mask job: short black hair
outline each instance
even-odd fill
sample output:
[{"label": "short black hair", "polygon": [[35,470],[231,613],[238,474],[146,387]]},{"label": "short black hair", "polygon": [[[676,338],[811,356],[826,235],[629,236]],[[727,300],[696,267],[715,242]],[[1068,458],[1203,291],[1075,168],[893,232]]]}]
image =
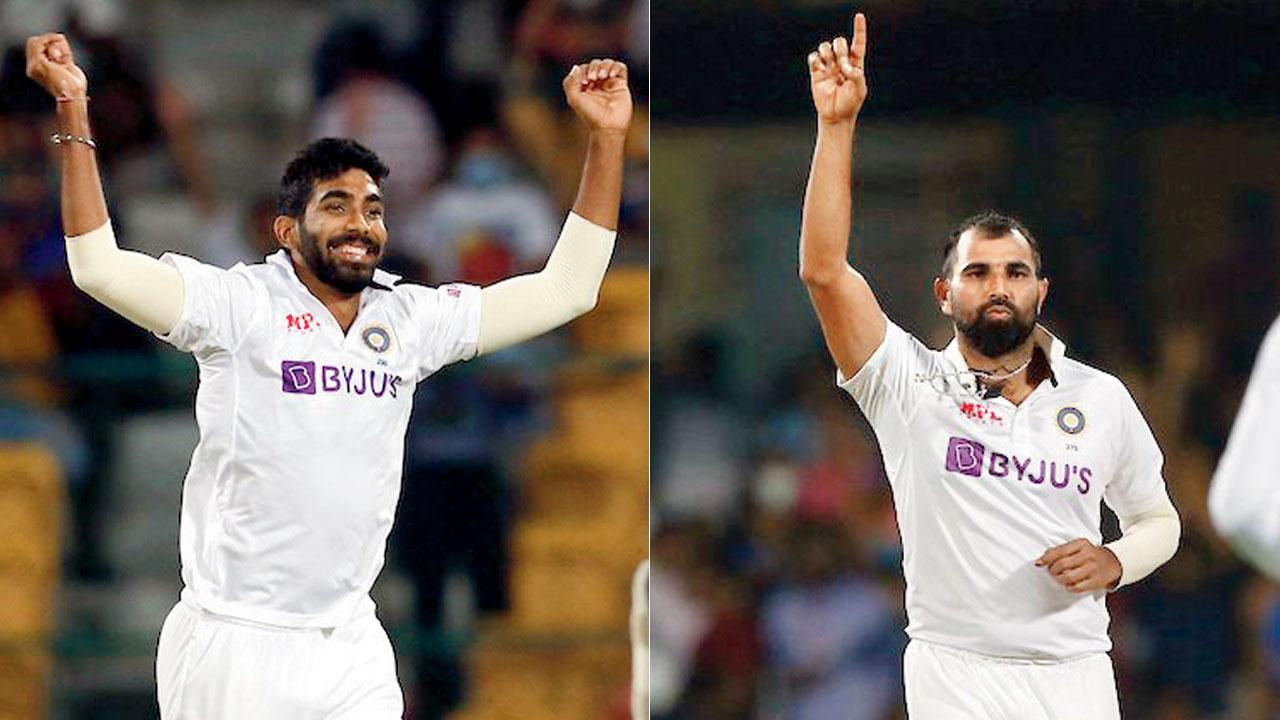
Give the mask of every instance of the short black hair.
[{"label": "short black hair", "polygon": [[389,174],[389,169],[372,150],[351,139],[323,138],[308,145],[289,163],[281,180],[278,207],[279,214],[299,218],[303,215],[316,181],[334,178],[350,169],[364,170],[379,186]]},{"label": "short black hair", "polygon": [[1031,249],[1035,265],[1033,269],[1037,278],[1044,277],[1040,250],[1038,242],[1028,228],[1018,220],[1010,216],[989,210],[974,215],[964,220],[951,232],[943,246],[943,262],[940,277],[945,279],[950,277],[954,267],[958,242],[961,236],[970,229],[974,229],[979,236],[985,238],[997,238],[1017,232],[1027,241]]}]

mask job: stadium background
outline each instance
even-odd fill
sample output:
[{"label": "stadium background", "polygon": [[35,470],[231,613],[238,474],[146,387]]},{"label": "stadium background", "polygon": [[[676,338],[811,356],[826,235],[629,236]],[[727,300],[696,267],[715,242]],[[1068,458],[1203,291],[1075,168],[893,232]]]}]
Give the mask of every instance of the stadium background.
[{"label": "stadium background", "polygon": [[653,716],[664,718],[768,718],[881,720],[901,716],[902,591],[898,539],[876,443],[853,403],[833,387],[833,369],[796,269],[800,208],[815,132],[804,58],[820,41],[850,30],[853,9],[868,13],[870,93],[859,123],[853,253],[891,317],[938,348],[951,333],[930,297],[944,238],[957,221],[984,208],[1003,209],[1026,221],[1041,241],[1051,288],[1044,319],[1077,357],[1119,375],[1137,397],[1166,454],[1166,479],[1185,526],[1180,553],[1154,576],[1109,598],[1119,684],[1126,719],[1273,718],[1280,709],[1280,593],[1234,559],[1207,522],[1205,492],[1263,333],[1280,309],[1280,71],[1280,7],[1266,2],[1025,3],[990,0],[832,2],[824,0],[721,3],[658,0],[654,7],[653,159],[654,573],[652,582]]},{"label": "stadium background", "polygon": [[53,102],[24,77],[21,42],[35,32],[66,31],[90,79],[91,111],[116,231],[123,246],[158,254],[169,249],[222,265],[263,257],[275,189],[286,162],[309,140],[324,134],[352,135],[374,147],[393,169],[388,188],[391,268],[417,280],[483,282],[541,266],[572,199],[582,161],[582,134],[563,101],[559,80],[573,60],[607,56],[629,61],[637,113],[629,149],[621,240],[597,310],[554,336],[442,372],[422,385],[409,438],[405,487],[388,563],[373,593],[395,646],[411,718],[625,718],[630,659],[627,631],[631,573],[647,552],[648,393],[647,216],[647,5],[626,0],[234,1],[156,0],[0,1],[0,39],[7,48],[0,77],[0,645],[0,718],[133,719],[155,717],[153,657],[158,630],[179,589],[176,540],[181,481],[197,436],[192,410],[196,364],[91,302],[70,284],[60,235],[55,155],[47,145]]}]

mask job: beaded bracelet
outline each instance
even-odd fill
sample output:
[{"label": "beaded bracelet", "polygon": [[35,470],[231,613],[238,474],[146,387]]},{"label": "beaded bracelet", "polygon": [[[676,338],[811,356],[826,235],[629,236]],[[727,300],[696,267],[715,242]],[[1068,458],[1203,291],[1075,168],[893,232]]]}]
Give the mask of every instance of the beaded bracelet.
[{"label": "beaded bracelet", "polygon": [[81,97],[59,96],[55,98],[56,102],[62,103],[63,102],[88,101],[91,98],[88,95]]},{"label": "beaded bracelet", "polygon": [[84,144],[96,150],[96,144],[92,138],[79,136],[68,134],[53,133],[50,139],[53,144],[58,145],[62,145],[76,142]]}]

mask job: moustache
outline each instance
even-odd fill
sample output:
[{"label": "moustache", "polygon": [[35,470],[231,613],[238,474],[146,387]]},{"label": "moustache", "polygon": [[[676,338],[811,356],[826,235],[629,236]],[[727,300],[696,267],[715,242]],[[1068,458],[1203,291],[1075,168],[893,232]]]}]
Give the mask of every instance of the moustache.
[{"label": "moustache", "polygon": [[1017,308],[1008,301],[997,299],[989,302],[980,308],[979,313],[981,315],[985,314],[988,310],[995,308],[1002,308],[1006,310],[1011,314],[1017,314]]}]

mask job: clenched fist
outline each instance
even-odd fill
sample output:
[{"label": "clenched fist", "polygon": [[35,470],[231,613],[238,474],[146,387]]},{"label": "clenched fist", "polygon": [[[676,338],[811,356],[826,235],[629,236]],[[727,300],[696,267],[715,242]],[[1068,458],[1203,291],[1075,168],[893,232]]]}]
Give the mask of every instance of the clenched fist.
[{"label": "clenched fist", "polygon": [[816,51],[809,54],[808,63],[813,100],[820,122],[827,124],[836,124],[854,121],[868,94],[865,67],[867,52],[867,28],[865,15],[857,13],[854,19],[854,34],[851,43],[842,36],[823,42]]},{"label": "clenched fist", "polygon": [[30,37],[26,43],[26,75],[55,97],[65,99],[84,99],[87,95],[87,79],[84,72],[75,64],[70,45],[64,35],[55,33]]},{"label": "clenched fist", "polygon": [[1107,548],[1098,546],[1086,539],[1080,538],[1047,550],[1036,562],[1036,566],[1045,567],[1055,580],[1070,592],[1079,593],[1110,589],[1121,579],[1123,570],[1118,559],[1112,551]]},{"label": "clenched fist", "polygon": [[632,114],[632,102],[627,80],[627,66],[622,62],[606,59],[597,59],[585,64],[573,66],[563,82],[564,91],[569,105],[591,130],[625,132],[630,122]]}]

